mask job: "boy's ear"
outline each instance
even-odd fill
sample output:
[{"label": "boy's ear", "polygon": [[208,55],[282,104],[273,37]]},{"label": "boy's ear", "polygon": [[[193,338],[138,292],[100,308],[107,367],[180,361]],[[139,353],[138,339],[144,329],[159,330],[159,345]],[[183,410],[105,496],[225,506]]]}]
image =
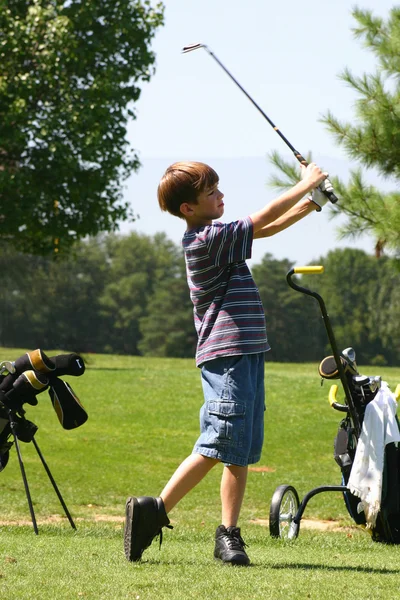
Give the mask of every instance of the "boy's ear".
[{"label": "boy's ear", "polygon": [[182,203],[180,206],[180,211],[185,218],[193,216],[194,210],[192,205],[188,203]]}]

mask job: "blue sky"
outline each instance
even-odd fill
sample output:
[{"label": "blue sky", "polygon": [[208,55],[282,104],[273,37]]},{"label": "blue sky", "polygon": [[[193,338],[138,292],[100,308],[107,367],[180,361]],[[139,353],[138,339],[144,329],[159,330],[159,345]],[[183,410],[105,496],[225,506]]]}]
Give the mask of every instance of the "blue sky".
[{"label": "blue sky", "polygon": [[[152,48],[156,54],[156,72],[149,84],[142,84],[142,94],[136,106],[137,119],[129,123],[128,140],[139,154],[143,167],[128,180],[125,195],[140,217],[134,224],[121,224],[121,232],[136,231],[152,234],[162,230],[178,244],[185,223],[159,210],[156,197],[158,181],[169,164],[178,160],[200,160],[211,164],[219,172],[221,189],[225,194],[225,221],[234,220],[258,209],[270,201],[277,193],[266,185],[271,171],[267,156],[270,151],[277,150],[288,159],[293,155],[266,121],[205,50],[200,50],[187,54],[180,53],[184,45],[200,42],[206,44],[226,66],[298,150],[304,154],[311,150],[315,161],[330,172],[346,178],[349,168],[354,167],[320,121],[320,116],[330,110],[342,120],[354,120],[356,95],[337,77],[346,66],[356,74],[373,71],[376,64],[373,56],[350,31],[356,25],[351,13],[354,3],[347,0],[309,0],[305,3],[292,0],[271,1],[264,0],[166,0],[165,26],[157,32]],[[369,252],[373,250],[373,241],[364,237],[353,243],[338,240],[335,232],[339,220],[329,220],[329,211],[324,209],[323,213],[312,215],[288,230],[268,239],[255,241],[252,262],[258,262],[267,251],[277,259],[288,258],[296,264],[306,263],[336,247],[345,246],[359,247]],[[386,17],[394,4],[386,0],[364,0],[358,7],[373,10],[374,14]],[[377,174],[367,172],[367,178],[375,183]]]}]

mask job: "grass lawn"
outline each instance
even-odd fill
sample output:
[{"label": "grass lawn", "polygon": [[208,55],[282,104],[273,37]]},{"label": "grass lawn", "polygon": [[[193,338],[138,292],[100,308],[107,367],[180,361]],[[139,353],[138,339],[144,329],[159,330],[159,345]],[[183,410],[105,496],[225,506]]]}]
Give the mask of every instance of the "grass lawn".
[{"label": "grass lawn", "polygon": [[[268,518],[270,499],[277,485],[284,483],[294,484],[301,497],[312,488],[326,483],[340,485],[340,472],[333,459],[333,442],[341,416],[328,407],[328,382],[321,388],[316,365],[266,364],[267,404],[264,452],[257,470],[251,471],[240,523],[252,563],[249,569],[232,568],[213,562],[213,534],[220,521],[219,488],[221,468],[217,467],[170,513],[174,531],[166,530],[161,551],[156,540],[138,564],[125,561],[122,542],[124,506],[127,495],[158,495],[175,468],[191,451],[198,434],[198,412],[202,402],[199,374],[193,360],[157,359],[121,356],[87,355],[87,370],[82,378],[66,377],[89,413],[89,419],[79,430],[63,431],[46,392],[38,397],[38,407],[26,406],[26,416],[39,427],[35,437],[78,528],[71,529],[32,444],[20,444],[39,527],[38,537],[33,531],[15,449],[11,450],[10,462],[0,476],[0,596],[1,600],[94,599],[182,599],[335,598],[340,594],[359,599],[397,597],[399,588],[400,548],[374,544],[367,533],[353,526],[340,494],[321,494],[310,501],[304,519],[332,521],[339,530],[327,531],[301,528],[299,538],[291,543],[271,539],[264,521]],[[400,380],[400,368],[360,368],[364,374],[379,374],[394,388]],[[15,360],[24,350],[2,348],[0,360]]]}]

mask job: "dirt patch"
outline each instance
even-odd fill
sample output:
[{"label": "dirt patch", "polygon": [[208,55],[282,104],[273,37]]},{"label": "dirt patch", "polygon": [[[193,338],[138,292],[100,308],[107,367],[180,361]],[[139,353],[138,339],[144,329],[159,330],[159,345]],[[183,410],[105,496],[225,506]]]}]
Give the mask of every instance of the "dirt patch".
[{"label": "dirt patch", "polygon": [[[344,531],[352,529],[351,527],[340,526],[338,521],[329,520],[307,519],[301,519],[300,525],[301,529],[308,529],[324,531]],[[256,524],[266,527],[270,526],[269,525],[269,521],[266,519],[254,519],[249,522]]]},{"label": "dirt patch", "polygon": [[[123,523],[125,518],[123,515],[108,515],[96,514],[89,517],[73,517],[73,521],[76,523],[85,521],[88,522],[92,521],[95,522],[106,522]],[[45,518],[36,518],[37,524],[38,526],[43,525],[63,523],[68,522],[67,516],[61,515],[51,515]],[[32,521],[29,519],[19,519],[11,520],[0,519],[0,526],[26,526],[32,525]]]},{"label": "dirt patch", "polygon": [[[301,519],[301,529],[308,529],[324,531],[344,531],[354,529],[351,527],[340,526],[338,521],[329,520],[307,519]],[[76,524],[83,521],[90,522],[106,522],[120,524],[124,522],[125,517],[121,515],[94,514],[89,517],[78,517],[73,519]],[[42,525],[62,523],[67,522],[67,517],[59,515],[50,515],[49,517],[43,518],[37,518],[37,522],[38,526]],[[32,521],[28,519],[18,519],[16,520],[0,520],[0,526],[26,526],[32,525]],[[254,519],[249,522],[268,528],[270,522],[266,519]]]}]

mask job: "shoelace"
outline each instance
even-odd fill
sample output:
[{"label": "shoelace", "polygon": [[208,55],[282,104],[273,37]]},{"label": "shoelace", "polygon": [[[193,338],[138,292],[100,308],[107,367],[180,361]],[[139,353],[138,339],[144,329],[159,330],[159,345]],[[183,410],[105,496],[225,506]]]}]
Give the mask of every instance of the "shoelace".
[{"label": "shoelace", "polygon": [[239,528],[229,528],[225,531],[228,539],[227,542],[230,549],[235,550],[242,550],[248,546],[244,541],[240,534]]},{"label": "shoelace", "polygon": [[[163,539],[163,535],[162,526],[159,531],[156,533],[155,537],[159,536],[159,550],[161,550],[161,547]],[[164,527],[167,527],[169,529],[173,529],[173,526],[169,524]]]}]

